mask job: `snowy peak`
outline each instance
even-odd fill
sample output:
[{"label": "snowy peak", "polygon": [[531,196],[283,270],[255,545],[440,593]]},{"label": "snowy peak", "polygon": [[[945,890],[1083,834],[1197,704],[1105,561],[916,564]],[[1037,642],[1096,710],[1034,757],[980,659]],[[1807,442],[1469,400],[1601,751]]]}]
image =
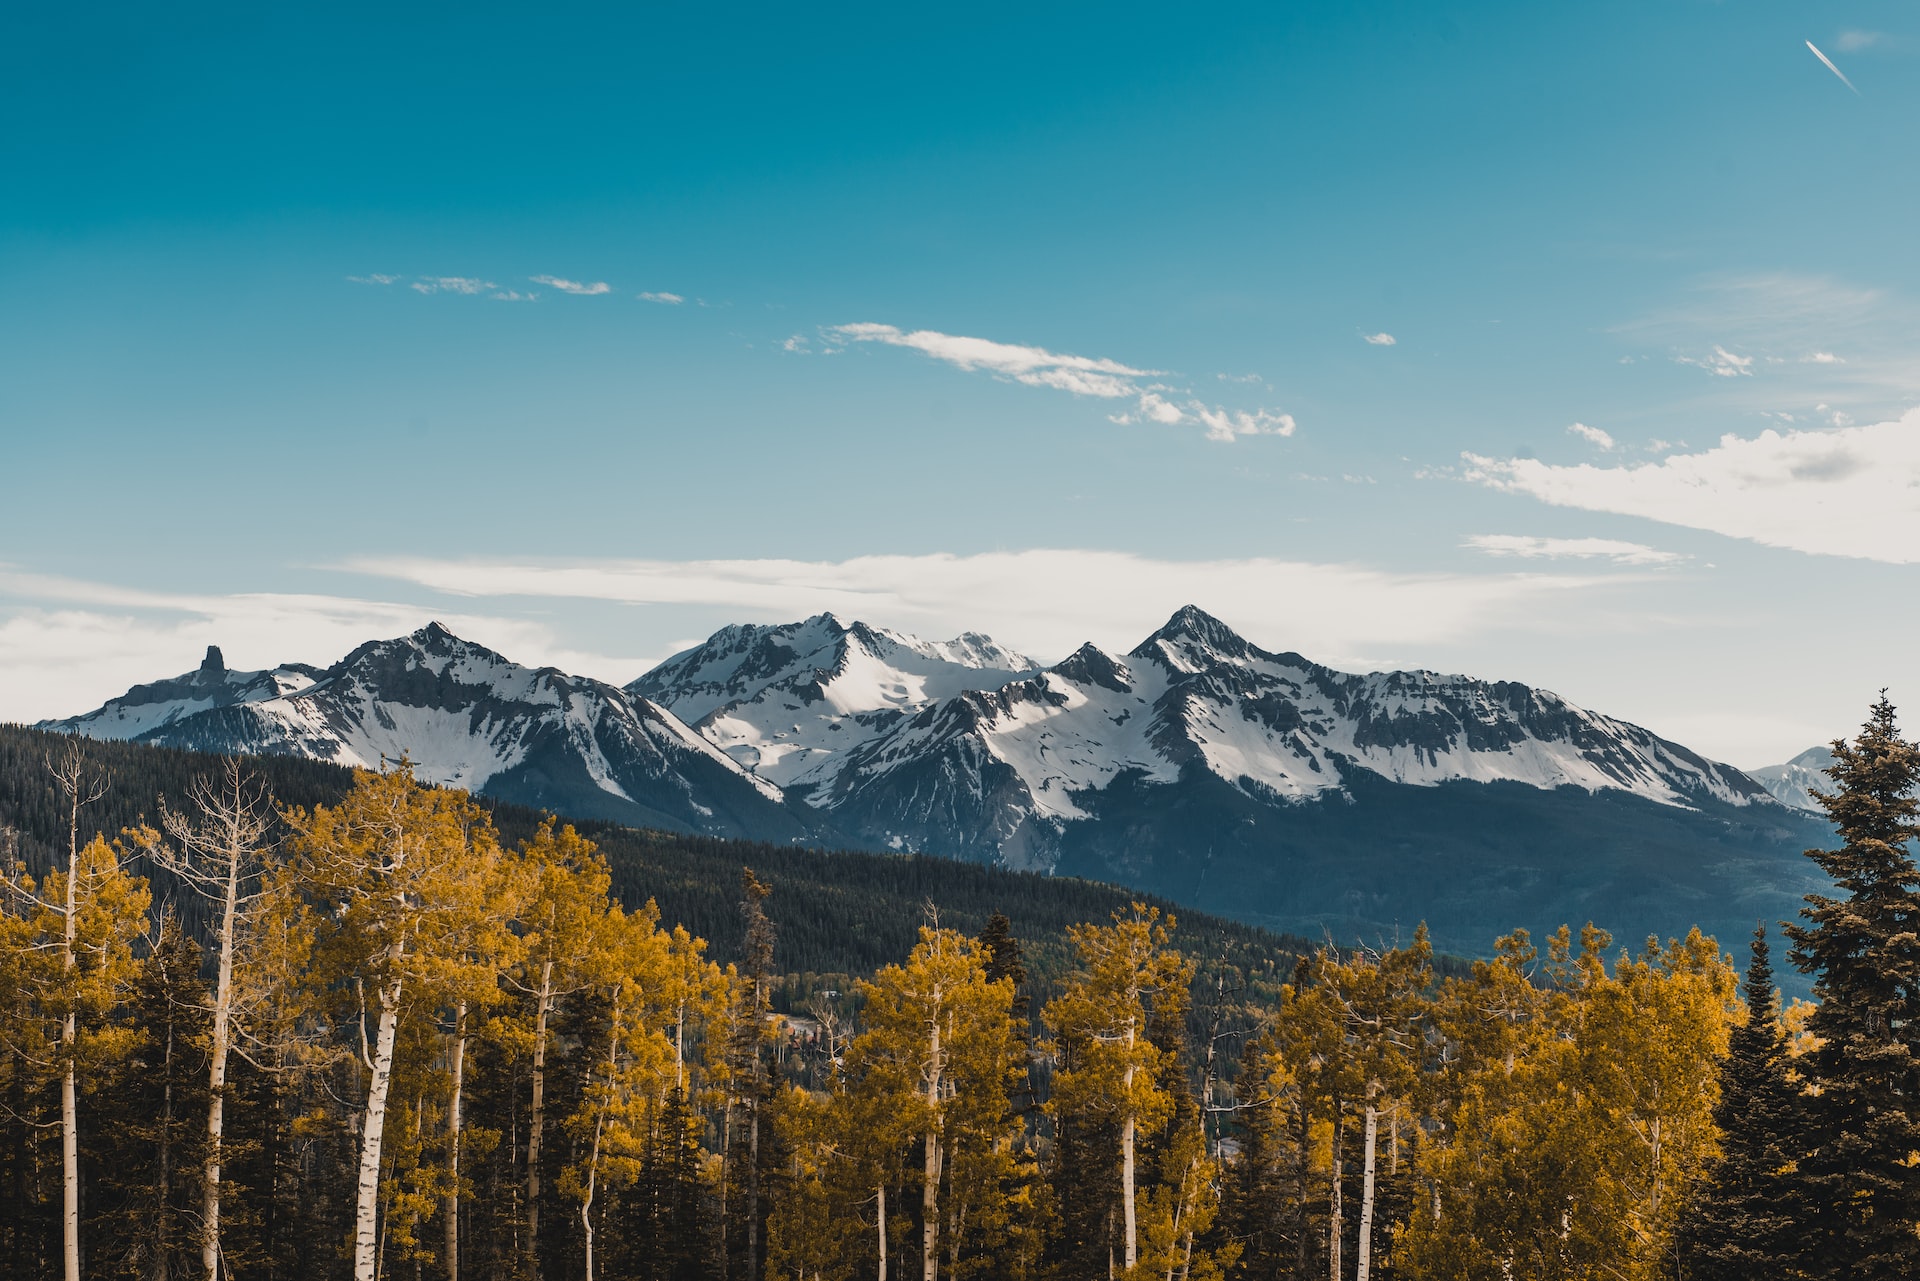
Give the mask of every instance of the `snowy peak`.
[{"label": "snowy peak", "polygon": [[703,644],[673,657],[626,687],[629,693],[651,698],[697,728],[741,766],[783,787],[816,788],[844,760],[847,752],[930,705],[968,691],[994,688],[1038,666],[977,632],[935,643],[858,621],[844,622],[829,612],[787,625],[734,625],[715,633]]},{"label": "snowy peak", "polygon": [[1791,808],[1823,816],[1825,811],[1814,798],[1814,792],[1831,792],[1834,784],[1825,772],[1836,760],[1829,747],[1822,745],[1806,750],[1785,763],[1749,771],[1749,775],[1764,787],[1777,800]]},{"label": "snowy peak", "polygon": [[1244,662],[1258,652],[1225,623],[1195,606],[1189,605],[1180,609],[1159,629],[1132,650],[1129,657],[1151,658],[1176,671],[1195,672],[1226,662]]}]

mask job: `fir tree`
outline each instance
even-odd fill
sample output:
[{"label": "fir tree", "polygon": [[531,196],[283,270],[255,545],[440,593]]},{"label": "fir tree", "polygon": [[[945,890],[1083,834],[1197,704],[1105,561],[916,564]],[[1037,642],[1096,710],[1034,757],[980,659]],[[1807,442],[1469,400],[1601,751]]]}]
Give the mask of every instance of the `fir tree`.
[{"label": "fir tree", "polygon": [[1791,1247],[1794,1230],[1789,1170],[1793,1159],[1794,1092],[1786,1076],[1786,1050],[1765,928],[1757,926],[1744,985],[1748,1020],[1731,1032],[1729,1051],[1719,1071],[1720,1097],[1713,1114],[1721,1136],[1721,1152],[1682,1225],[1680,1252],[1692,1281],[1744,1281],[1777,1274],[1781,1259]]},{"label": "fir tree", "polygon": [[1839,848],[1807,852],[1842,892],[1840,897],[1809,895],[1803,924],[1788,926],[1796,966],[1812,977],[1817,1007],[1808,1023],[1818,1043],[1801,1061],[1813,1087],[1802,1101],[1808,1133],[1794,1182],[1804,1210],[1797,1240],[1808,1275],[1866,1280],[1911,1277],[1920,1266],[1920,1170],[1910,1158],[1920,1147],[1920,1118],[1914,1111],[1920,1088],[1920,935],[1920,879],[1908,844],[1919,831],[1920,749],[1900,736],[1893,706],[1882,694],[1856,740],[1834,742],[1833,793],[1816,796],[1838,829]]}]

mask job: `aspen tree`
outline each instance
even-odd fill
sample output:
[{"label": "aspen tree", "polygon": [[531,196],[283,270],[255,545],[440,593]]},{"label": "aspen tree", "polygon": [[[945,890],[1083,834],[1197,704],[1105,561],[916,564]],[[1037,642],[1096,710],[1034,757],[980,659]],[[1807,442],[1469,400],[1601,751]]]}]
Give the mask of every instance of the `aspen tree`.
[{"label": "aspen tree", "polygon": [[97,836],[83,847],[80,843],[80,813],[105,795],[105,780],[89,777],[77,744],[47,765],[64,800],[69,842],[65,867],[52,872],[38,885],[16,864],[5,883],[10,906],[25,919],[28,929],[25,947],[36,963],[25,966],[29,992],[40,1016],[58,1027],[51,1041],[60,1084],[60,1126],[62,1161],[62,1256],[65,1281],[81,1281],[78,1081],[83,1065],[97,1055],[114,1053],[111,1034],[103,1032],[96,1046],[82,1043],[109,1011],[135,970],[133,944],[145,931],[150,896],[145,881],[126,872],[127,851]]},{"label": "aspen tree", "polygon": [[862,987],[867,1028],[847,1052],[854,1071],[865,1071],[867,1085],[889,1085],[904,1093],[893,1102],[900,1116],[914,1118],[921,1145],[921,1278],[932,1281],[938,1277],[943,1216],[940,1194],[945,1177],[955,1198],[944,1219],[952,1236],[950,1256],[959,1252],[969,1215],[998,1192],[999,1161],[1012,1137],[1009,1092],[1019,1066],[1011,1011],[1015,992],[1011,978],[992,982],[987,976],[988,954],[981,944],[956,930],[922,927],[920,941],[904,964],[885,967]]},{"label": "aspen tree", "polygon": [[[423,787],[414,779],[411,764],[404,760],[384,774],[357,771],[354,789],[336,806],[288,813],[301,882],[321,905],[318,950],[340,989],[356,999],[352,1012],[366,1084],[359,1124],[359,1154],[352,1250],[355,1281],[374,1281],[377,1259],[383,1140],[401,1022],[410,1002],[432,1009],[437,994],[466,978],[474,936],[492,927],[490,893],[500,852],[487,815],[463,793]],[[375,1019],[375,1035],[366,1034],[369,1014]]]},{"label": "aspen tree", "polygon": [[1184,992],[1192,977],[1192,965],[1168,946],[1172,917],[1163,921],[1158,908],[1135,902],[1129,912],[1115,912],[1111,926],[1073,926],[1068,931],[1077,953],[1078,967],[1045,1011],[1045,1022],[1055,1033],[1055,1052],[1063,1042],[1076,1048],[1055,1076],[1050,1112],[1107,1118],[1119,1126],[1123,1267],[1130,1272],[1139,1259],[1136,1152],[1138,1133],[1164,1125],[1174,1101],[1160,1083],[1161,1052],[1146,1035],[1155,999],[1164,992]]},{"label": "aspen tree", "polygon": [[594,1208],[604,1185],[632,1182],[649,1137],[651,1115],[668,1091],[673,1075],[674,1049],[663,1022],[671,1006],[669,936],[657,931],[657,910],[650,902],[644,911],[628,915],[613,907],[600,937],[605,953],[593,967],[607,978],[599,994],[608,1004],[607,1044],[592,1069],[582,1106],[568,1124],[585,1159],[569,1166],[562,1176],[562,1191],[578,1201],[585,1256],[585,1281],[594,1281],[596,1236]]},{"label": "aspen tree", "polygon": [[247,1012],[235,996],[245,985],[236,983],[236,959],[248,945],[255,919],[269,892],[262,879],[270,849],[267,838],[276,820],[265,786],[250,778],[238,757],[224,759],[218,781],[202,777],[189,787],[188,800],[198,815],[191,816],[172,809],[161,799],[162,828],[174,845],[154,841],[144,850],[156,863],[178,877],[215,907],[214,947],[216,970],[211,994],[207,1134],[202,1174],[201,1269],[206,1281],[218,1281],[221,1256],[221,1188],[228,1068],[236,1031],[236,1016]]},{"label": "aspen tree", "polygon": [[526,900],[520,914],[525,954],[520,963],[508,971],[503,981],[532,1001],[530,1107],[526,1144],[526,1191],[527,1251],[537,1264],[542,1153],[546,1127],[547,1063],[551,1040],[551,1022],[557,1001],[584,990],[602,978],[594,963],[603,955],[602,938],[612,908],[609,871],[591,843],[578,835],[570,825],[556,829],[550,819],[515,853],[526,885]]},{"label": "aspen tree", "polygon": [[1425,1037],[1425,1005],[1422,992],[1430,980],[1431,948],[1422,924],[1410,946],[1380,954],[1360,952],[1345,961],[1323,950],[1317,961],[1321,986],[1336,1007],[1340,1023],[1339,1074],[1345,1081],[1342,1096],[1356,1096],[1362,1104],[1364,1124],[1362,1185],[1355,1281],[1369,1281],[1372,1271],[1378,1130],[1380,1115],[1410,1095],[1419,1076]]}]

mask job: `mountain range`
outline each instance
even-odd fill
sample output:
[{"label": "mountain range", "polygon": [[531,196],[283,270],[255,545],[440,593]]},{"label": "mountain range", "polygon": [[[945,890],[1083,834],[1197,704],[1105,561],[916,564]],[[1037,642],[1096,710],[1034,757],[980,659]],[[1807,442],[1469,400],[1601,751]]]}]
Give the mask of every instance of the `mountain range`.
[{"label": "mountain range", "polygon": [[1595,920],[1627,940],[1701,924],[1728,938],[1793,913],[1818,878],[1800,852],[1827,833],[1804,809],[1804,777],[1783,803],[1764,781],[1539,688],[1422,671],[1352,674],[1255,646],[1211,615],[1189,606],[1124,655],[1087,645],[1048,667],[974,632],[940,643],[825,614],[787,625],[731,625],[623,687],[514,663],[435,624],[398,639],[365,643],[333,666],[230,672],[214,649],[197,672],[134,688],[95,711],[41,727],[201,750],[289,754],[369,766],[408,755],[423,778],[566,814],[720,836],[930,853],[1120,883],[1263,926],[1385,938],[1428,919],[1439,945],[1480,952],[1505,929]]}]

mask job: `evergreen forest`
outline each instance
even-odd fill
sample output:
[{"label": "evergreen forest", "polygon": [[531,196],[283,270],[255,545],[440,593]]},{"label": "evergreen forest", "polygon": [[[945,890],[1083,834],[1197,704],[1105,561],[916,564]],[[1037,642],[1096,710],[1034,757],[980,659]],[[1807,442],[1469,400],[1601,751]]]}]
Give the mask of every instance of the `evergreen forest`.
[{"label": "evergreen forest", "polygon": [[[358,773],[303,761],[204,757],[13,730],[0,732],[0,1251],[20,1279],[469,1281],[907,1281],[1033,1279],[1896,1278],[1920,1273],[1920,884],[1920,755],[1883,697],[1828,770],[1832,847],[1808,852],[1833,887],[1789,923],[1760,922],[1735,959],[1701,932],[1620,946],[1594,923],[1492,940],[1482,960],[1436,957],[1424,933],[1334,947],[1188,913],[1111,887],[923,859],[746,845],[560,821],[420,783],[406,761]],[[1815,997],[1782,1008],[1772,969],[1774,936]]]}]

